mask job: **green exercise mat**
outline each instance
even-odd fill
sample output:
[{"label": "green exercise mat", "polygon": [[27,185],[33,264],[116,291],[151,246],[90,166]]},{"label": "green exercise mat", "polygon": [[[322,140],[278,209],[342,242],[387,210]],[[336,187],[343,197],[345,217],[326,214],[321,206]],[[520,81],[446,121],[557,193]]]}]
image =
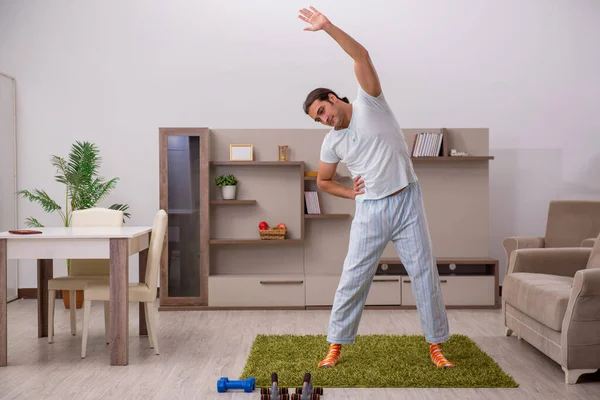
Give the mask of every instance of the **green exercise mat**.
[{"label": "green exercise mat", "polygon": [[518,387],[517,383],[499,367],[497,363],[465,335],[452,335],[450,340],[443,344],[444,356],[456,366],[451,369],[437,369],[430,358],[428,345],[423,336],[415,335],[358,335],[354,344],[343,345],[339,362],[334,368],[318,368],[317,364],[326,354],[329,345],[324,335],[257,335],[254,341],[240,380],[252,376],[256,378],[256,387],[269,387],[272,372],[278,373],[279,387],[294,388],[300,386],[306,372],[312,373],[313,385],[328,388],[418,388],[511,388]]}]

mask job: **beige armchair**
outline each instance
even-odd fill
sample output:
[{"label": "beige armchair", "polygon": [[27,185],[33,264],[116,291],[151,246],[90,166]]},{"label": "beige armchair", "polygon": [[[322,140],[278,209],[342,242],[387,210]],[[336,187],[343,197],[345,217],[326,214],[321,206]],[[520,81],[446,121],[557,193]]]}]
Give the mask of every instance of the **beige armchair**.
[{"label": "beige armchair", "polygon": [[[109,259],[72,259],[70,267],[70,275],[66,276],[53,278],[48,281],[48,342],[52,344],[54,331],[54,315],[56,291],[61,290],[70,290],[70,314],[71,334],[76,335],[76,304],[75,299],[77,290],[83,290],[88,282],[98,280],[109,280]],[[70,227],[122,227],[124,214],[122,211],[105,208],[94,207],[94,208],[73,211],[71,219]],[[108,321],[108,302],[105,305],[105,317]],[[108,344],[108,329],[106,339]]]},{"label": "beige armchair", "polygon": [[511,254],[514,250],[529,248],[550,248],[592,246],[594,241],[589,238],[596,238],[600,232],[600,201],[576,200],[556,200],[550,202],[548,212],[545,235],[538,237],[511,237],[507,238],[502,242],[505,250],[507,263],[509,262]]},{"label": "beige armchair", "polygon": [[[167,213],[163,210],[159,210],[155,216],[149,245],[145,278],[145,283],[130,283],[128,287],[129,302],[137,302],[144,303],[146,322],[147,324],[150,347],[154,348],[155,354],[159,354],[154,304],[157,296],[157,289],[163,243],[166,236],[166,232],[168,225],[168,218]],[[81,357],[86,358],[86,349],[88,336],[92,301],[102,301],[106,304],[110,299],[110,286],[109,281],[98,281],[87,282],[84,292],[84,312],[82,342],[82,350]],[[105,327],[108,326],[109,321],[105,320]]]},{"label": "beige armchair", "polygon": [[512,252],[507,275],[504,280],[502,304],[506,335],[510,336],[513,332],[559,364],[565,372],[565,381],[572,385],[583,373],[593,373],[600,368],[600,234],[595,241],[594,247],[535,249],[518,249]]}]

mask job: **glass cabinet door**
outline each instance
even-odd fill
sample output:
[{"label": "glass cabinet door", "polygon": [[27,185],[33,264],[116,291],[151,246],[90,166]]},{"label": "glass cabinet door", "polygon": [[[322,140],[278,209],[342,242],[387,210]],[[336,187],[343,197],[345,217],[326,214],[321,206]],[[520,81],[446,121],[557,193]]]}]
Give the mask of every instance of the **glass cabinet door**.
[{"label": "glass cabinet door", "polygon": [[208,170],[208,128],[160,128],[160,199],[161,207],[168,213],[169,225],[161,263],[160,302],[162,306],[206,305],[208,296],[206,292],[208,269],[208,240],[206,233],[208,214],[208,176],[203,172]]}]

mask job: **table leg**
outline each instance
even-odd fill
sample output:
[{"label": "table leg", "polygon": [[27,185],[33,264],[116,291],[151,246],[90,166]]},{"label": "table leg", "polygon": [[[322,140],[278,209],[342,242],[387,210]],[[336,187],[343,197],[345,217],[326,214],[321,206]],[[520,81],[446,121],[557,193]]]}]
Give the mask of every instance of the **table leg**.
[{"label": "table leg", "polygon": [[7,239],[0,239],[0,367],[7,366]]},{"label": "table leg", "polygon": [[[44,337],[48,337],[48,281],[53,278],[53,259],[37,259],[37,292],[38,314],[38,338]],[[73,299],[71,302],[73,307],[76,305]]]},{"label": "table leg", "polygon": [[[139,283],[145,283],[145,278],[147,262],[149,248],[139,252]],[[144,303],[140,302],[139,305],[139,336],[148,336],[147,327],[146,316],[144,307]]]},{"label": "table leg", "polygon": [[128,309],[129,295],[128,288],[129,274],[128,239],[110,239],[110,365],[119,365],[123,366],[128,364],[129,330],[129,320]]}]

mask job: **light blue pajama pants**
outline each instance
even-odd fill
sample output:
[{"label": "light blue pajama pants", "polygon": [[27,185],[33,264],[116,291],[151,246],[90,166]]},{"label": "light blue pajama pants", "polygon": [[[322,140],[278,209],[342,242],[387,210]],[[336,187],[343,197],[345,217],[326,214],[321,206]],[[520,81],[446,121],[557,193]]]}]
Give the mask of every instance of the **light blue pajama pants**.
[{"label": "light blue pajama pants", "polygon": [[[343,344],[354,343],[365,302],[382,253],[390,240],[394,243],[399,257],[412,281],[412,288],[421,325],[427,342],[432,343],[441,343],[447,341],[450,337],[446,312],[440,285],[437,267],[434,256],[419,183],[410,183],[402,192],[382,199],[357,202],[354,218],[351,227],[349,246],[342,273],[336,293],[330,318],[327,339],[330,343]],[[408,290],[405,285],[402,290]]]}]

